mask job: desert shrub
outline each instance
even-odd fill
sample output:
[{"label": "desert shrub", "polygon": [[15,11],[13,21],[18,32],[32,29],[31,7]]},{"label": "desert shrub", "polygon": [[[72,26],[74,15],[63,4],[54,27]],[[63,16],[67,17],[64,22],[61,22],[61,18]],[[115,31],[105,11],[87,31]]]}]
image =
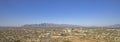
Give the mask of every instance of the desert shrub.
[{"label": "desert shrub", "polygon": [[63,41],[66,42],[70,42],[72,41],[66,40]]}]

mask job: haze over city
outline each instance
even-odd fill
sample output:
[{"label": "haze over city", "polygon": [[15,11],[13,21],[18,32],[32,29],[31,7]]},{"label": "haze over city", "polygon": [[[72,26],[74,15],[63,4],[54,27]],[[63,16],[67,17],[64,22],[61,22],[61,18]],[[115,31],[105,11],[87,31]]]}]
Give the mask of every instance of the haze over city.
[{"label": "haze over city", "polygon": [[19,26],[27,24],[33,24],[48,23],[66,24],[73,24],[77,25],[90,26],[103,26],[116,24],[120,24],[120,0],[0,0],[0,26]]}]

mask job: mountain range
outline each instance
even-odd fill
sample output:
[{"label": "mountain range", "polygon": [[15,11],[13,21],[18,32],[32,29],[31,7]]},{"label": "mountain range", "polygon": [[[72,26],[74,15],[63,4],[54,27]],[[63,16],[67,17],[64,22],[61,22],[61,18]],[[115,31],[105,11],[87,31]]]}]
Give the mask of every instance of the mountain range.
[{"label": "mountain range", "polygon": [[[48,23],[43,23],[39,24],[27,24],[22,27],[88,27],[86,26],[75,25],[69,24],[60,24]],[[113,24],[115,25],[103,26],[104,27],[112,28],[116,28],[120,27],[120,24]],[[93,27],[100,27],[98,26],[90,26]]]},{"label": "mountain range", "polygon": [[120,24],[113,24],[115,25],[106,26],[108,27],[115,28],[119,28],[120,26]]},{"label": "mountain range", "polygon": [[22,27],[82,27],[78,25],[66,24],[60,24],[48,23],[43,23],[39,24],[27,24]]},{"label": "mountain range", "polygon": [[[39,24],[27,24],[20,27],[19,28],[20,28],[23,27],[21,28],[31,27],[29,28],[34,27],[39,27],[37,28],[42,27],[46,27],[44,28],[48,27],[46,28],[55,27],[59,27],[57,28],[61,27],[59,28],[63,27],[61,28],[65,27],[66,28],[67,27],[72,28],[76,27],[80,27],[93,28],[99,28],[99,26],[89,26],[91,27],[87,26],[83,26],[70,24],[60,24],[48,23],[43,23]],[[104,26],[102,27],[101,25],[100,29],[101,27],[104,28],[120,28],[120,24],[113,24],[115,25]],[[17,28],[19,27],[6,27],[0,26],[0,28]]]}]

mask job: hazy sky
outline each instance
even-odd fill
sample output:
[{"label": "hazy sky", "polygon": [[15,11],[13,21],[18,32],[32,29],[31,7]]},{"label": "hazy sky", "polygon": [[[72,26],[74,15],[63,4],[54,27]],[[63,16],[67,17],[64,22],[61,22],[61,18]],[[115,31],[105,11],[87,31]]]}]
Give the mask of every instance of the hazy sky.
[{"label": "hazy sky", "polygon": [[18,26],[26,24],[32,24],[47,23],[53,23],[68,24],[74,24],[81,25],[94,26],[92,25],[97,26],[109,25],[114,24],[120,24],[120,0],[0,0],[0,26]]}]

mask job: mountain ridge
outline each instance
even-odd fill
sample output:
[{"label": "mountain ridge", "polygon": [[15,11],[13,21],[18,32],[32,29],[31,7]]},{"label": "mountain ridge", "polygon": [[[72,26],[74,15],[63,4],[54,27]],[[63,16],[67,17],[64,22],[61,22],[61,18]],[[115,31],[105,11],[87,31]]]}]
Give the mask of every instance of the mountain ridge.
[{"label": "mountain ridge", "polygon": [[22,26],[25,27],[82,27],[78,25],[66,24],[61,24],[49,23],[43,23],[39,24],[27,24]]}]

